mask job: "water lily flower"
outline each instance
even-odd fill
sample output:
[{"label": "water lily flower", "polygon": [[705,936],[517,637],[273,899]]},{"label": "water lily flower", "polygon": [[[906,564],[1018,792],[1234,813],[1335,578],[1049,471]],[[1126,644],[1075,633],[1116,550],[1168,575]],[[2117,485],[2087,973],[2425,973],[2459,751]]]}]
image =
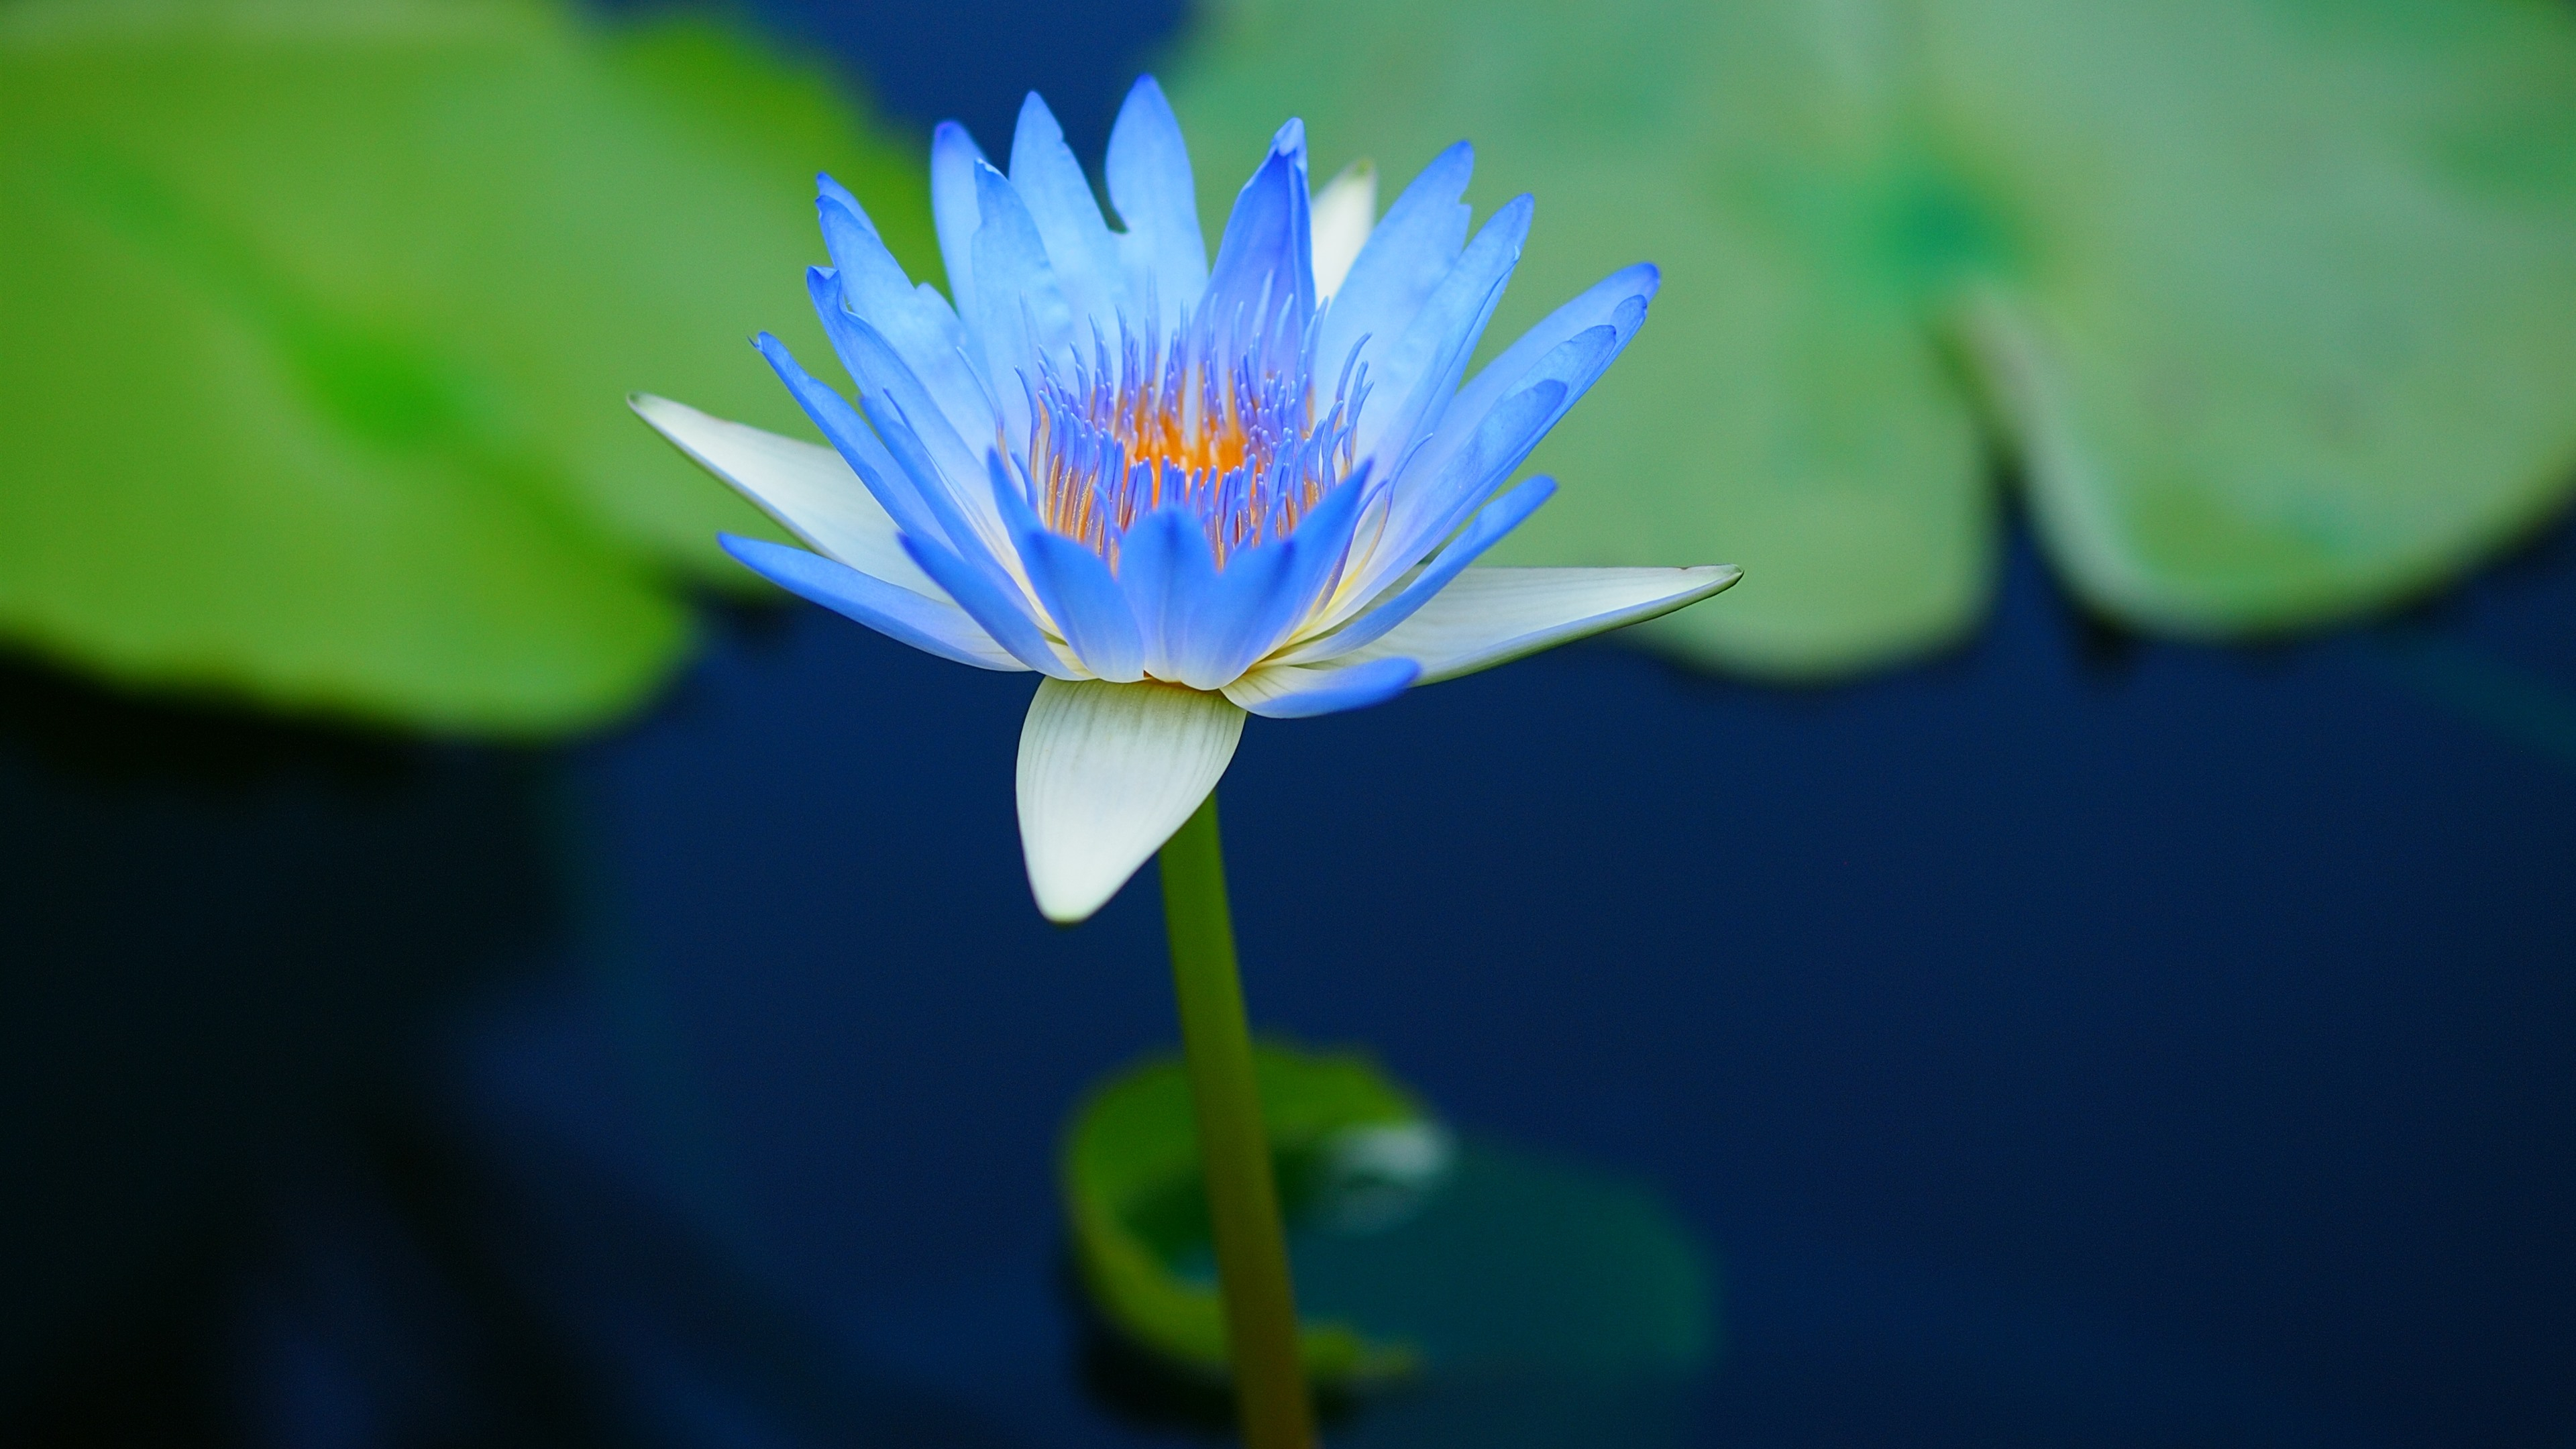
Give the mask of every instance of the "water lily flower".
[{"label": "water lily flower", "polygon": [[1359,166],[1311,196],[1302,124],[1289,120],[1241,191],[1210,263],[1183,136],[1158,87],[1146,77],[1127,96],[1106,150],[1110,226],[1049,110],[1032,94],[1021,111],[1005,174],[952,122],[932,142],[932,201],[951,297],[907,278],[854,196],[822,177],[818,207],[831,265],[809,272],[812,302],[859,395],[855,406],[764,333],[756,344],[831,445],[826,449],[641,396],[636,410],[682,450],[768,511],[810,550],[726,535],[731,555],[783,588],[930,653],[975,667],[1042,674],[1019,747],[1018,808],[1030,885],[1045,916],[1070,923],[1095,912],[1198,809],[1232,759],[1247,712],[1284,720],[1351,709],[1691,604],[1733,583],[1736,569],[1470,567],[1554,491],[1545,477],[1504,487],[1531,449],[1637,333],[1659,280],[1651,264],[1620,270],[1558,309],[1473,375],[1465,369],[1519,256],[1533,210],[1527,195],[1505,204],[1469,237],[1467,144],[1438,156],[1373,225],[1375,173]]}]

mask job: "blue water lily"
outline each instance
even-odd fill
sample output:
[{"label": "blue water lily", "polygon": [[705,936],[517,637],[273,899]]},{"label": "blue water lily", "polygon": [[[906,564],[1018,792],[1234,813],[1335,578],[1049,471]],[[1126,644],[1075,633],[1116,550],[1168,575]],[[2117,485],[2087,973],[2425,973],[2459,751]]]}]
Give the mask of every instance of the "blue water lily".
[{"label": "blue water lily", "polygon": [[1736,569],[1469,567],[1554,491],[1545,477],[1503,486],[1533,447],[1638,331],[1659,278],[1651,264],[1623,269],[1571,300],[1468,379],[1466,367],[1519,256],[1533,204],[1517,197],[1469,236],[1467,144],[1439,155],[1374,224],[1374,174],[1361,166],[1311,196],[1301,123],[1288,121],[1243,189],[1209,263],[1185,143],[1159,88],[1147,77],[1127,97],[1107,147],[1107,193],[1124,229],[1110,227],[1048,109],[1032,94],[1020,114],[1006,176],[956,124],[939,127],[932,148],[933,210],[953,299],[907,278],[852,195],[824,177],[818,207],[832,265],[808,273],[813,305],[859,393],[856,407],[763,333],[757,344],[827,440],[827,450],[644,396],[634,406],[671,441],[777,518],[813,551],[727,535],[731,554],[778,585],[918,648],[971,666],[1043,674],[1023,730],[1017,784],[1025,858],[1039,908],[1066,923],[1097,911],[1204,801],[1233,756],[1246,712],[1287,719],[1350,709],[1691,604],[1733,583]]}]

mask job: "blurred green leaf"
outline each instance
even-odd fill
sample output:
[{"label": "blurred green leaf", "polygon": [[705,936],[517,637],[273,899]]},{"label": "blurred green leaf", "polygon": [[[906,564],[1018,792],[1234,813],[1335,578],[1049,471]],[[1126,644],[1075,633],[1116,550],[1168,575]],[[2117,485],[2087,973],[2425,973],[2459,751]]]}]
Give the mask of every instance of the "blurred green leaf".
[{"label": "blurred green leaf", "polygon": [[1580,1443],[1647,1446],[1692,1443],[1687,1385],[1716,1358],[1720,1340],[1715,1279],[1706,1250],[1668,1204],[1648,1186],[1588,1165],[1469,1134],[1455,1144],[1446,1170],[1411,1212],[1358,1230],[1324,1220],[1292,1239],[1299,1303],[1409,1344],[1422,1358],[1420,1374],[1334,1442],[1345,1445],[1472,1445],[1489,1449]]},{"label": "blurred green leaf", "polygon": [[[1223,1379],[1227,1362],[1221,1306],[1211,1277],[1184,1278],[1177,1265],[1193,1254],[1205,1258],[1209,1234],[1194,1114],[1185,1068],[1177,1058],[1156,1058],[1096,1087],[1078,1107],[1062,1153],[1061,1182],[1079,1272],[1096,1306],[1130,1340],[1190,1372]],[[1284,1201],[1295,1216],[1317,1188],[1319,1160],[1335,1141],[1354,1131],[1422,1123],[1424,1114],[1411,1095],[1354,1054],[1312,1054],[1261,1042],[1255,1050],[1256,1076]],[[1344,1387],[1409,1372],[1413,1355],[1400,1345],[1373,1343],[1345,1324],[1308,1322],[1301,1332],[1308,1376],[1320,1387]]]},{"label": "blurred green leaf", "polygon": [[2019,459],[2044,548],[2092,605],[2143,627],[2234,635],[2333,620],[2432,586],[2512,540],[2564,501],[2576,462],[2576,15],[2532,0],[2186,0],[2144,7],[2103,0],[1605,0],[1599,4],[1223,0],[1174,71],[1176,98],[1208,178],[1244,173],[1282,115],[1305,115],[1321,170],[1366,154],[1400,177],[1461,135],[1479,144],[1478,203],[1534,191],[1540,220],[1494,333],[1506,339],[1594,278],[1640,257],[1663,263],[1666,287],[1634,348],[1536,458],[1568,485],[1508,546],[1513,562],[1740,562],[1748,573],[1729,609],[1684,612],[1649,628],[1692,657],[1777,676],[1825,675],[1916,653],[1972,628],[1993,585],[1998,456]]},{"label": "blurred green leaf", "polygon": [[[1326,1390],[1366,1390],[1402,1378],[1405,1389],[1336,1435],[1349,1443],[1561,1444],[1586,1432],[1619,1443],[1674,1442],[1670,1399],[1717,1349],[1713,1282],[1704,1251],[1668,1206],[1648,1188],[1587,1166],[1445,1131],[1413,1095],[1364,1057],[1260,1043],[1255,1066],[1288,1227],[1309,1377]],[[1062,1183],[1078,1269],[1092,1301],[1118,1334],[1191,1377],[1221,1382],[1227,1361],[1189,1083],[1182,1061],[1165,1056],[1135,1066],[1097,1087],[1078,1108],[1062,1151]]]},{"label": "blurred green leaf", "polygon": [[934,261],[920,161],[878,142],[830,86],[699,20],[597,28],[534,0],[296,0],[126,3],[0,4],[0,403],[0,634],[67,662],[132,682],[225,692],[261,704],[475,732],[538,733],[589,725],[632,705],[663,676],[686,642],[685,581],[738,579],[711,543],[715,530],[768,527],[631,419],[624,395],[652,389],[783,430],[801,423],[745,340],[763,325],[820,350],[800,283],[813,256],[810,174],[828,167],[868,198],[889,243],[917,273]]}]

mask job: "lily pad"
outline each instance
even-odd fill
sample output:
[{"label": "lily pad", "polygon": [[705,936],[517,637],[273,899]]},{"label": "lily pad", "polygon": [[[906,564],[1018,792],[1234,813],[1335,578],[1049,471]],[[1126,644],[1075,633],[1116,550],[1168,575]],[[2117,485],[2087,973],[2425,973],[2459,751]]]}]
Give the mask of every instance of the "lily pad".
[{"label": "lily pad", "polygon": [[2017,461],[2044,548],[2089,605],[2143,628],[2208,637],[2258,633],[2346,618],[2434,586],[2515,539],[2563,503],[2576,479],[2576,11],[2515,0],[2329,5],[2303,0],[2189,0],[2144,7],[2103,0],[1605,0],[1599,4],[1222,0],[1174,70],[1175,100],[1210,175],[1254,156],[1282,114],[1303,114],[1322,170],[1365,155],[1398,178],[1462,135],[1478,143],[1477,203],[1535,192],[1540,218],[1493,335],[1504,340],[1597,276],[1642,257],[1663,263],[1666,283],[1639,341],[1533,461],[1565,480],[1564,493],[1508,543],[1514,563],[1740,562],[1747,573],[1731,609],[1687,611],[1648,629],[1694,659],[1785,678],[1839,673],[1921,652],[1972,629],[1993,586],[2001,465]]},{"label": "lily pad", "polygon": [[[1262,1044],[1255,1058],[1289,1229],[1309,1377],[1325,1391],[1382,1390],[1359,1422],[1336,1430],[1337,1442],[1533,1444],[1617,1422],[1662,1422],[1674,1396],[1714,1353],[1715,1331],[1705,1254],[1653,1193],[1603,1172],[1477,1138],[1457,1139],[1363,1057]],[[1103,1084],[1079,1109],[1064,1152],[1063,1185],[1081,1283],[1112,1331],[1198,1383],[1222,1383],[1227,1364],[1187,1080],[1180,1061],[1159,1058]]]},{"label": "lily pad", "polygon": [[1420,1372],[1394,1392],[1377,1396],[1332,1438],[1342,1445],[1551,1449],[1574,1442],[1639,1448],[1690,1442],[1692,1390],[1718,1350],[1713,1288],[1705,1251],[1651,1190],[1595,1168],[1470,1134],[1456,1143],[1450,1166],[1412,1212],[1374,1223],[1315,1216],[1292,1239],[1301,1304],[1410,1344],[1423,1362]]},{"label": "lily pad", "polygon": [[0,7],[0,270],[10,301],[0,312],[0,638],[128,683],[222,693],[256,704],[470,732],[528,735],[581,727],[626,709],[663,677],[688,640],[684,586],[738,581],[712,535],[768,525],[635,425],[622,400],[638,388],[671,392],[782,430],[801,425],[744,340],[758,328],[810,328],[800,270],[813,253],[809,176],[828,166],[867,194],[890,243],[916,268],[933,259],[920,161],[878,141],[829,84],[699,20],[601,27],[534,0],[218,0],[212,3],[23,3]]},{"label": "lily pad", "polygon": [[[1229,1371],[1222,1312],[1208,1251],[1209,1233],[1194,1115],[1185,1068],[1178,1058],[1158,1058],[1131,1069],[1095,1088],[1079,1106],[1062,1157],[1062,1187],[1077,1267],[1087,1294],[1117,1332],[1182,1371],[1221,1382]],[[1269,1042],[1255,1046],[1255,1070],[1284,1204],[1293,1217],[1316,1210],[1338,1163],[1384,1156],[1386,1143],[1416,1138],[1431,1127],[1418,1102],[1356,1054],[1312,1055]],[[1345,1323],[1304,1324],[1300,1343],[1310,1380],[1323,1388],[1343,1388],[1401,1377],[1415,1368],[1415,1355],[1402,1344],[1373,1342]]]}]

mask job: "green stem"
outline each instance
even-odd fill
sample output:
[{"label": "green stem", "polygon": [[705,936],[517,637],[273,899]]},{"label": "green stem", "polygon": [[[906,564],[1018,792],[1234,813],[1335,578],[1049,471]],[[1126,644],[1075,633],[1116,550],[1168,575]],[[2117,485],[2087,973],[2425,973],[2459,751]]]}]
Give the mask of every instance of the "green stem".
[{"label": "green stem", "polygon": [[1212,794],[1161,850],[1161,878],[1188,1071],[1192,1088],[1242,1435],[1247,1449],[1315,1449],[1311,1407],[1302,1371],[1292,1284],[1268,1141],[1263,1127],[1227,898],[1215,800]]}]

